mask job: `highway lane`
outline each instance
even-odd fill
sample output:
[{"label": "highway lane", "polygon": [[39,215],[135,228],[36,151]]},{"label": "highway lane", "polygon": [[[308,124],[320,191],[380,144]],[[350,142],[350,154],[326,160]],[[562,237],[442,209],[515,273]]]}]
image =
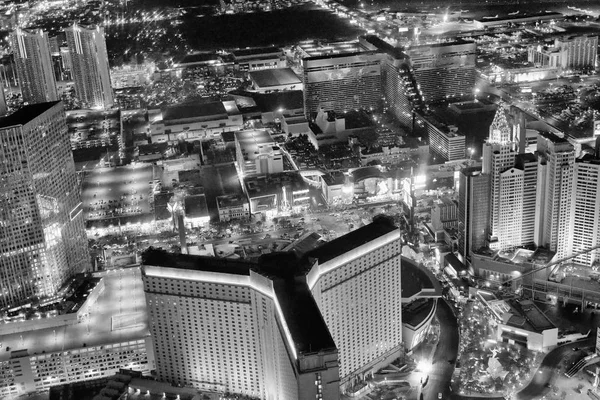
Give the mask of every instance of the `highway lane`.
[{"label": "highway lane", "polygon": [[443,393],[444,398],[448,398],[450,394],[450,383],[455,367],[455,362],[457,358],[459,339],[458,327],[457,320],[451,308],[444,299],[439,299],[437,306],[436,315],[440,324],[440,337],[433,356],[432,365],[428,383],[423,392],[423,400],[434,400],[438,399],[438,393]]}]

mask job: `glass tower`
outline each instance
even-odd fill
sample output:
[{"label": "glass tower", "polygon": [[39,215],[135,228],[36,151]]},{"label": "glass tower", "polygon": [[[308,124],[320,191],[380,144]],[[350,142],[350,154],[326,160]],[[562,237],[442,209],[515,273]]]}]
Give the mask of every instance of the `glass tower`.
[{"label": "glass tower", "polygon": [[36,297],[41,298],[54,295],[70,276],[90,268],[90,263],[78,184],[66,126],[64,109],[61,102],[50,102],[26,106],[13,114],[0,120],[0,307],[19,304]]}]

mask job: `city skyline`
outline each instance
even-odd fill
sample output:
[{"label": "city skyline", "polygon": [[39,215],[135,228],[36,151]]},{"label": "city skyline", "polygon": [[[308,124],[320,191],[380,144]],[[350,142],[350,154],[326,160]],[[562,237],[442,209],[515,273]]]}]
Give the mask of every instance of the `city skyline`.
[{"label": "city skyline", "polygon": [[0,156],[0,398],[79,399],[107,397],[235,400],[383,399],[438,400],[493,399],[546,400],[599,398],[600,308],[600,82],[599,65],[600,7],[585,3],[540,5],[499,3],[449,5],[323,0],[270,0],[172,4],[109,0],[101,2],[8,2],[0,5],[1,49]]}]

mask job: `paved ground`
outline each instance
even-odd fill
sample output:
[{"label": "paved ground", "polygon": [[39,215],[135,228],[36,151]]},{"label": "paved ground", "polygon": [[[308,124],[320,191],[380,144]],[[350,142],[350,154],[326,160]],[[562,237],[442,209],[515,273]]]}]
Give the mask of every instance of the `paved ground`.
[{"label": "paved ground", "polygon": [[152,166],[135,166],[131,165],[124,167],[95,169],[86,173],[82,188],[82,198],[85,220],[100,220],[146,214],[150,213],[149,199],[150,189],[149,182],[153,180]]}]

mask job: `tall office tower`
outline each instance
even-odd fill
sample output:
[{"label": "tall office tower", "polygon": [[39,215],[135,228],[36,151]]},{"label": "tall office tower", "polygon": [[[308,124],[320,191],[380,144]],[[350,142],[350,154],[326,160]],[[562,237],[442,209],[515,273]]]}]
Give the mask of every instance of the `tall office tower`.
[{"label": "tall office tower", "polygon": [[376,51],[359,51],[359,52],[310,57],[302,59],[304,92],[304,102],[305,114],[309,118],[320,110],[342,112],[355,109],[375,109],[380,107],[382,102],[381,77],[381,60],[384,55]]},{"label": "tall office tower", "polygon": [[14,113],[0,120],[0,229],[0,307],[20,303],[34,296],[42,297],[53,295],[69,277],[76,273],[87,270],[90,264],[78,185],[67,129],[65,113],[61,101],[26,106]]},{"label": "tall office tower", "polygon": [[512,130],[506,118],[506,106],[502,103],[499,107],[490,128],[490,134],[488,140],[483,146],[483,159],[482,172],[490,175],[490,206],[489,247],[493,249],[507,249],[521,245],[521,223],[522,207],[523,173],[514,168],[516,152],[516,145],[512,136]]},{"label": "tall office tower", "polygon": [[400,280],[401,269],[399,231],[391,222],[381,219],[311,251],[299,259],[292,253],[276,253],[263,256],[255,262],[171,254],[160,251],[149,251],[144,254],[143,277],[150,322],[150,328],[155,348],[156,370],[159,379],[203,389],[234,392],[264,399],[338,399],[341,389],[386,365],[402,353],[402,334]]},{"label": "tall office tower", "polygon": [[10,41],[14,56],[15,63],[20,86],[24,102],[31,104],[54,101],[58,99],[53,67],[50,53],[49,40],[47,34],[41,30],[34,31],[30,31],[22,29],[17,29],[10,34]]},{"label": "tall office tower", "polygon": [[564,69],[573,69],[577,70],[586,69],[594,69],[597,62],[598,40],[598,36],[592,36],[584,35],[582,36],[574,36],[559,38],[555,39],[555,48],[560,48],[561,58],[561,67]]},{"label": "tall office tower", "polygon": [[109,71],[109,64],[103,27],[85,27],[75,24],[65,30],[68,45],[71,55],[71,72],[75,85],[75,92],[84,107],[95,109],[105,109],[113,106],[113,95]]},{"label": "tall office tower", "polygon": [[572,218],[571,204],[574,176],[575,152],[573,145],[566,140],[549,133],[541,133],[538,142],[538,158],[539,162],[538,177],[538,212],[536,218],[536,238],[538,246],[544,246],[557,253],[560,258],[568,254],[568,239],[571,234],[570,230],[570,222]]},{"label": "tall office tower", "polygon": [[[593,247],[600,245],[600,159],[587,155],[577,161],[574,166],[574,175],[575,179],[572,200],[573,216],[571,220],[571,231],[570,241],[564,246],[572,252],[567,255],[572,255]],[[600,252],[594,251],[579,255],[573,261],[580,264],[591,266],[600,261]]]},{"label": "tall office tower", "polygon": [[410,59],[412,69],[424,101],[428,103],[440,101],[450,98],[459,98],[473,96],[476,73],[475,69],[476,55],[476,42],[460,41],[412,47],[404,51]]},{"label": "tall office tower", "polygon": [[527,246],[535,244],[535,232],[537,193],[538,165],[537,157],[534,154],[528,153],[516,155],[515,167],[523,172],[523,191],[522,195],[521,246]]},{"label": "tall office tower", "polygon": [[461,170],[459,177],[459,204],[458,208],[459,220],[459,252],[462,256],[464,260],[469,260],[471,252],[486,246],[486,242],[488,233],[490,206],[490,174],[481,174],[481,168],[473,167]]}]

